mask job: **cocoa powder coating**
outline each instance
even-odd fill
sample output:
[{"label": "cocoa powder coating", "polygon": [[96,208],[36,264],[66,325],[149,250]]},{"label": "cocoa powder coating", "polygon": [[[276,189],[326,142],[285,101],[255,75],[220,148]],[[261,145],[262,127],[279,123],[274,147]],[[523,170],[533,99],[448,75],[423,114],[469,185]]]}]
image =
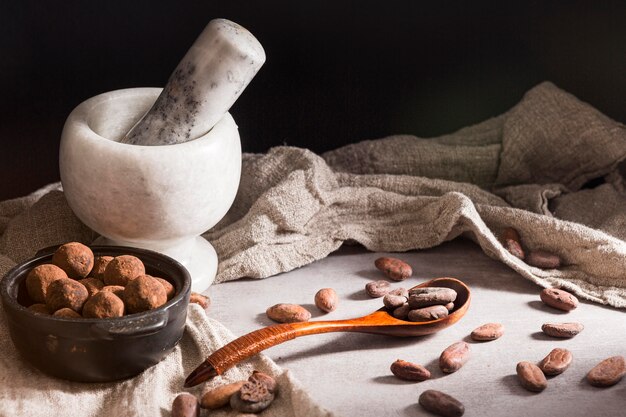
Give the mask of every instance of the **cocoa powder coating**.
[{"label": "cocoa powder coating", "polygon": [[94,262],[94,255],[90,248],[78,242],[71,242],[63,245],[58,248],[53,255],[52,260],[53,263],[65,271],[70,278],[77,279],[81,279],[87,277],[93,268]]},{"label": "cocoa powder coating", "polygon": [[77,312],[81,310],[83,305],[88,297],[88,292],[85,286],[80,283],[79,282],[69,278],[64,278],[53,281],[48,287],[48,290],[46,296],[46,303],[51,310],[55,311],[64,308],[69,308]]},{"label": "cocoa powder coating", "polygon": [[116,257],[108,263],[105,270],[104,277],[104,283],[107,285],[117,285],[126,286],[128,282],[141,275],[145,275],[145,268],[143,262],[137,257],[130,255],[122,255]]},{"label": "cocoa powder coating", "polygon": [[89,298],[83,307],[83,316],[86,318],[103,318],[122,317],[124,314],[125,307],[122,300],[112,292],[107,291],[105,292],[100,292]]},{"label": "cocoa powder coating", "polygon": [[29,310],[37,314],[39,314],[50,315],[51,313],[50,309],[44,304],[40,303],[36,303],[28,307],[28,311]]},{"label": "cocoa powder coating", "polygon": [[26,280],[26,287],[29,297],[34,301],[38,303],[45,303],[45,300],[48,287],[53,281],[63,278],[68,278],[66,272],[57,266],[52,264],[43,264],[35,267],[29,271]]},{"label": "cocoa powder coating", "polygon": [[161,283],[150,275],[141,275],[129,281],[124,290],[123,298],[129,313],[137,313],[154,309],[159,307],[167,302],[167,297],[166,292]]},{"label": "cocoa powder coating", "polygon": [[100,280],[104,282],[104,274],[107,266],[110,261],[114,259],[112,256],[95,256],[94,261],[94,265],[91,271],[90,276]]},{"label": "cocoa powder coating", "polygon": [[173,285],[168,281],[164,279],[159,277],[155,277],[156,280],[159,281],[164,288],[166,292],[168,302],[175,294],[175,289]]},{"label": "cocoa powder coating", "polygon": [[80,314],[73,310],[69,308],[63,308],[58,310],[53,313],[53,316],[57,317],[72,318],[83,318]]},{"label": "cocoa powder coating", "polygon": [[84,285],[87,289],[90,297],[94,296],[97,293],[104,287],[104,283],[100,280],[92,277],[88,277],[78,281],[79,282]]},{"label": "cocoa powder coating", "polygon": [[111,292],[123,300],[124,298],[124,291],[125,287],[118,285],[106,285],[108,286],[104,286],[101,290],[101,292]]}]

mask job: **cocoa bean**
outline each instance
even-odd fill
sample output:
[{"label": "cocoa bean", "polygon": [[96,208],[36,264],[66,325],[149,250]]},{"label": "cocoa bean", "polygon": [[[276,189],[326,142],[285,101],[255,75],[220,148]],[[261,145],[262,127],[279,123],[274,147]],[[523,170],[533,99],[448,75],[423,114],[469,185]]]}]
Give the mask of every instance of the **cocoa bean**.
[{"label": "cocoa bean", "polygon": [[[456,291],[450,288],[440,287],[431,287],[428,289],[416,289],[412,290],[409,296],[409,305],[414,309],[436,305],[445,305],[456,300],[457,295]],[[420,292],[419,290],[425,290]]]},{"label": "cocoa bean", "polygon": [[428,411],[444,417],[460,417],[464,414],[465,408],[461,402],[449,395],[440,391],[432,390],[426,390],[419,396],[419,404]]},{"label": "cocoa bean", "polygon": [[472,340],[479,341],[491,341],[499,338],[503,335],[504,331],[504,326],[499,323],[489,323],[482,325],[472,331],[471,336]]},{"label": "cocoa bean", "polygon": [[209,308],[211,303],[211,301],[209,297],[198,293],[192,292],[191,291],[190,298],[190,303],[194,303],[199,305],[205,310]]},{"label": "cocoa bean", "polygon": [[516,370],[521,386],[530,391],[535,392],[542,392],[547,386],[547,381],[545,376],[541,369],[536,365],[530,362],[522,361],[517,364]]},{"label": "cocoa bean", "polygon": [[560,257],[552,253],[546,251],[540,250],[532,251],[525,257],[525,262],[529,265],[544,269],[558,269],[561,265],[561,261]]},{"label": "cocoa bean", "polygon": [[375,260],[375,264],[376,268],[383,272],[387,277],[393,280],[398,281],[402,281],[406,279],[412,275],[412,268],[408,264],[401,260],[396,258],[388,257],[382,257]]},{"label": "cocoa bean", "polygon": [[578,305],[578,299],[573,295],[563,290],[555,288],[547,288],[541,291],[540,296],[541,300],[547,305],[564,311],[569,311],[575,309]]},{"label": "cocoa bean", "polygon": [[314,298],[315,305],[322,311],[327,313],[333,311],[337,308],[338,302],[338,297],[334,289],[330,288],[324,288],[319,290],[316,294]]},{"label": "cocoa bean", "polygon": [[217,409],[229,404],[230,398],[234,393],[238,392],[246,381],[240,381],[220,386],[219,386],[203,394],[200,403],[200,407],[207,409]]},{"label": "cocoa bean", "polygon": [[409,295],[409,291],[406,288],[400,287],[394,289],[389,291],[389,294],[394,295],[402,296],[408,299]]},{"label": "cocoa bean", "polygon": [[457,371],[468,361],[470,354],[469,344],[462,342],[457,342],[451,345],[442,352],[439,359],[439,366],[442,371],[446,373],[452,373]]},{"label": "cocoa bean", "polygon": [[590,370],[586,377],[590,384],[597,387],[606,387],[614,385],[620,381],[626,373],[626,359],[622,356],[614,356],[604,360]]},{"label": "cocoa bean", "polygon": [[571,363],[573,358],[572,354],[569,350],[560,348],[555,348],[540,362],[539,367],[544,374],[549,376],[558,375],[562,373],[569,367]]},{"label": "cocoa bean", "polygon": [[395,309],[403,305],[407,302],[407,298],[401,295],[394,295],[390,293],[387,293],[383,298],[383,302],[385,306],[389,309]]},{"label": "cocoa bean", "polygon": [[452,311],[454,308],[454,303],[450,302],[449,304],[448,302],[445,306],[448,311]]},{"label": "cocoa bean", "polygon": [[542,330],[545,334],[553,337],[564,338],[571,338],[575,336],[581,332],[585,328],[582,324],[574,322],[570,323],[546,323],[542,325]]},{"label": "cocoa bean", "polygon": [[383,296],[387,294],[390,290],[391,285],[388,281],[382,280],[370,282],[365,286],[365,290],[368,295],[373,298],[378,298]]},{"label": "cocoa bean", "polygon": [[311,318],[311,313],[302,306],[295,304],[286,304],[282,303],[269,307],[266,311],[266,315],[272,320],[281,323],[306,322]]},{"label": "cocoa bean", "polygon": [[416,322],[421,322],[434,320],[448,316],[448,309],[444,306],[440,305],[436,305],[422,308],[418,309],[411,309],[410,304],[409,306],[410,312],[409,310],[407,317],[409,321]]},{"label": "cocoa bean", "polygon": [[399,359],[391,364],[390,369],[393,374],[397,377],[404,380],[415,381],[422,381],[430,379],[431,375],[430,371],[421,365]]},{"label": "cocoa bean", "polygon": [[407,319],[409,311],[410,311],[410,307],[407,302],[401,306],[393,310],[393,311],[392,315],[396,318],[402,320],[403,320]]},{"label": "cocoa bean", "polygon": [[513,228],[508,228],[504,229],[501,235],[501,240],[505,248],[514,256],[522,260],[526,257],[521,243],[521,239],[519,233]]},{"label": "cocoa bean", "polygon": [[172,406],[172,417],[199,417],[200,410],[197,398],[193,395],[189,393],[180,393],[174,400]]}]

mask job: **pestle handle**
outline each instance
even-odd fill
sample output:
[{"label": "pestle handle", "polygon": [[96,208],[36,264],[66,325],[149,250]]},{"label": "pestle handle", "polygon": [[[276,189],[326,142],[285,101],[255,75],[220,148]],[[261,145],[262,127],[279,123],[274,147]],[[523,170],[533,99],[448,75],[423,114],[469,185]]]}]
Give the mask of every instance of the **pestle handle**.
[{"label": "pestle handle", "polygon": [[210,21],[185,55],[169,78],[168,82],[152,107],[119,142],[128,144],[143,145],[168,145],[186,142],[200,137],[207,133],[227,112],[259,70],[266,58],[264,49],[257,39],[246,29],[234,22],[224,19],[215,19]]}]

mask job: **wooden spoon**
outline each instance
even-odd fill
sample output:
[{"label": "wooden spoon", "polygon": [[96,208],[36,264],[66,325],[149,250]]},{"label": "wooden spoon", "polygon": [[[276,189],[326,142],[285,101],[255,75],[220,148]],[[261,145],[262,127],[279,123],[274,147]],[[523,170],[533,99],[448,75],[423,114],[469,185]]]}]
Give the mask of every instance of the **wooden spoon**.
[{"label": "wooden spoon", "polygon": [[447,317],[425,322],[413,322],[397,319],[387,312],[384,307],[366,316],[347,320],[301,322],[273,325],[252,332],[240,337],[215,351],[186,378],[184,387],[192,387],[218,375],[240,362],[268,348],[300,336],[331,332],[357,332],[389,335],[403,337],[421,336],[437,332],[455,323],[463,317],[469,308],[470,300],[470,289],[462,282],[454,278],[437,278],[418,285],[412,288],[429,287],[445,287],[454,289],[457,293],[454,308]]}]

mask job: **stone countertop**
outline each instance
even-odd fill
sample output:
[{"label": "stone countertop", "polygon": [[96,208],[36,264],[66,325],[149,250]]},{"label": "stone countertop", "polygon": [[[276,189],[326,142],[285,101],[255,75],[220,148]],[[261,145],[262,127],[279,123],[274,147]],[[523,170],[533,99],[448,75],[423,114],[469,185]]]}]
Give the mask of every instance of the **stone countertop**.
[{"label": "stone countertop", "polygon": [[[414,338],[402,338],[354,333],[332,333],[302,337],[264,351],[280,366],[291,370],[309,391],[313,399],[339,416],[431,416],[416,403],[420,393],[427,389],[437,389],[450,394],[465,404],[467,416],[619,416],[626,410],[626,380],[612,387],[603,389],[592,387],[584,379],[587,372],[603,359],[616,355],[626,355],[626,315],[623,311],[586,302],[567,314],[543,305],[539,298],[540,287],[526,280],[504,265],[489,258],[471,241],[458,239],[432,249],[391,255],[403,259],[413,267],[413,276],[402,283],[393,283],[393,287],[410,287],[431,278],[449,276],[463,280],[472,289],[472,303],[466,316],[453,326],[433,335]],[[374,267],[374,260],[385,254],[368,252],[360,247],[343,247],[329,257],[299,269],[263,280],[239,280],[212,286],[209,291],[213,302],[209,314],[220,321],[238,336],[273,323],[265,315],[265,308],[278,303],[295,303],[303,305],[312,312],[312,320],[348,319],[367,314],[382,306],[382,299],[370,299],[363,288],[368,281],[384,278]],[[565,374],[548,379],[548,389],[538,394],[528,392],[519,385],[516,375],[516,364],[523,360],[538,362],[556,347],[568,348],[575,358]],[[463,368],[452,374],[443,374],[436,365],[441,351],[460,339],[470,343],[471,358]],[[422,382],[401,381],[391,374],[389,366],[397,358],[425,365],[432,372],[432,379]],[[572,322],[582,322],[586,329],[573,339],[553,339],[540,332],[544,322]],[[479,343],[471,341],[469,335],[473,329],[486,322],[501,322],[505,327],[505,335],[496,341]],[[314,294],[323,287],[333,287],[339,295],[339,307],[333,313],[323,314],[313,304]]]}]

